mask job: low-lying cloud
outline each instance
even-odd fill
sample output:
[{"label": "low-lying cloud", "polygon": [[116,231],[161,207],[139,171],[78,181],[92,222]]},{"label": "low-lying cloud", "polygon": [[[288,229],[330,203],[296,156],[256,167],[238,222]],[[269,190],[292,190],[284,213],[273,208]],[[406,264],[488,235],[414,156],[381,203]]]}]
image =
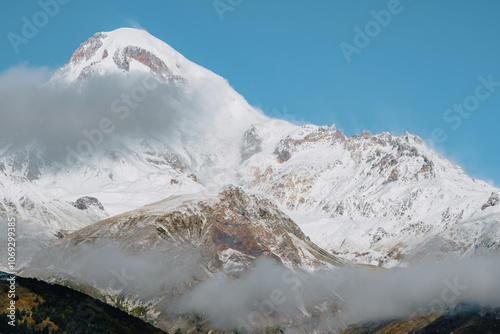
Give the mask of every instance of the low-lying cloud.
[{"label": "low-lying cloud", "polygon": [[124,250],[113,244],[98,243],[64,250],[58,246],[49,248],[33,259],[30,269],[39,273],[45,271],[50,277],[64,274],[108,292],[125,293],[139,300],[145,301],[162,298],[162,303],[155,306],[165,314],[194,313],[202,315],[216,326],[223,328],[238,328],[242,331],[251,332],[267,326],[326,331],[338,330],[354,323],[379,320],[406,319],[420,314],[437,313],[452,309],[461,303],[495,308],[500,307],[500,257],[496,256],[466,259],[467,260],[420,264],[406,268],[382,269],[363,267],[344,267],[310,272],[295,268],[288,268],[269,258],[260,258],[237,279],[229,278],[223,271],[212,275],[208,273],[199,252],[195,249],[175,248],[165,251],[151,249],[132,252]]},{"label": "low-lying cloud", "polygon": [[293,271],[268,260],[260,261],[241,280],[232,280],[221,275],[217,275],[201,283],[184,296],[181,304],[184,309],[206,315],[212,322],[222,327],[230,328],[237,327],[249,331],[265,326],[282,325],[283,320],[291,326],[303,326],[327,331],[342,328],[350,324],[370,321],[406,318],[431,312],[437,313],[452,309],[460,303],[466,303],[483,307],[500,307],[500,256],[450,262],[421,264],[413,267],[385,270],[348,267],[312,273],[301,271]]},{"label": "low-lying cloud", "polygon": [[199,255],[193,250],[186,248],[173,248],[166,251],[161,251],[157,249],[144,249],[136,251],[125,250],[112,243],[100,241],[96,244],[84,244],[68,250],[65,244],[55,244],[34,257],[25,274],[33,274],[45,277],[55,276],[75,279],[80,283],[85,283],[111,293],[136,295],[141,299],[146,299],[153,295],[159,296],[163,290],[181,287],[201,270]]},{"label": "low-lying cloud", "polygon": [[124,81],[125,75],[111,75],[89,79],[79,90],[72,86],[56,85],[46,82],[51,73],[45,68],[35,68],[19,67],[8,70],[0,76],[0,141],[12,143],[22,147],[31,142],[40,143],[48,149],[47,155],[50,159],[59,160],[66,158],[69,147],[74,150],[90,150],[81,141],[87,141],[93,145],[92,150],[97,151],[103,143],[113,142],[117,136],[139,136],[149,138],[159,138],[169,143],[196,141],[202,144],[210,135],[216,135],[222,139],[235,130],[239,131],[250,126],[253,117],[248,114],[240,119],[236,116],[238,111],[232,110],[228,100],[233,97],[229,92],[227,83],[222,79],[215,76],[203,78],[190,82],[180,79],[160,83],[153,75],[131,74]]}]

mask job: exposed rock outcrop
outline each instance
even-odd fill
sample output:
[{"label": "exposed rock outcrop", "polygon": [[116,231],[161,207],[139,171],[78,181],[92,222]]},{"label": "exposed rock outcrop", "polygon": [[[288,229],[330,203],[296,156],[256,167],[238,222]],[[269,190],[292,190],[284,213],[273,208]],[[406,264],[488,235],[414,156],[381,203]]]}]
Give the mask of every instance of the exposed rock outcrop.
[{"label": "exposed rock outcrop", "polygon": [[482,206],[481,210],[484,210],[489,207],[495,206],[499,204],[499,194],[497,193],[492,193],[490,197],[484,205]]},{"label": "exposed rock outcrop", "polygon": [[258,133],[257,129],[252,125],[249,130],[245,131],[243,138],[243,142],[241,150],[241,157],[243,161],[258,153],[262,150],[261,146],[262,142],[262,139]]}]

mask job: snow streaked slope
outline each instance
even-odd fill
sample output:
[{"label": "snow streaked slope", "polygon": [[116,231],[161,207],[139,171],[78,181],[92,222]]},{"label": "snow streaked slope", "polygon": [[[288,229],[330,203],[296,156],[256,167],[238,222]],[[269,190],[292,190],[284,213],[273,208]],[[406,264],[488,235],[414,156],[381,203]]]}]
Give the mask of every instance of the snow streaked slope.
[{"label": "snow streaked slope", "polygon": [[48,231],[54,232],[61,231],[73,231],[88,225],[107,216],[104,211],[97,219],[93,219],[67,202],[62,200],[58,199],[50,193],[29,182],[17,182],[0,174],[0,198],[2,198],[0,205],[0,213],[1,217],[15,217],[32,223],[41,226]]},{"label": "snow streaked slope", "polygon": [[[481,209],[492,193],[499,191],[485,182],[471,179],[456,165],[444,159],[431,149],[417,136],[406,133],[398,137],[385,133],[375,135],[365,132],[361,135],[347,137],[335,127],[322,127],[307,125],[283,135],[278,144],[274,141],[261,143],[261,150],[246,161],[242,168],[240,182],[245,186],[261,192],[274,199],[301,227],[312,240],[328,250],[352,260],[367,263],[389,265],[427,255],[440,256],[452,253],[462,254],[475,251],[476,246],[490,248],[493,239],[497,246],[500,239],[500,208],[496,206]],[[266,131],[255,125],[254,137]]]},{"label": "snow streaked slope", "polygon": [[16,217],[29,223],[43,227],[50,234],[76,230],[108,216],[106,210],[93,210],[91,214],[78,209],[49,190],[32,182],[43,176],[43,170],[40,169],[43,164],[43,159],[40,147],[31,145],[21,150],[17,150],[7,145],[2,145],[3,151],[0,156],[0,218]]}]

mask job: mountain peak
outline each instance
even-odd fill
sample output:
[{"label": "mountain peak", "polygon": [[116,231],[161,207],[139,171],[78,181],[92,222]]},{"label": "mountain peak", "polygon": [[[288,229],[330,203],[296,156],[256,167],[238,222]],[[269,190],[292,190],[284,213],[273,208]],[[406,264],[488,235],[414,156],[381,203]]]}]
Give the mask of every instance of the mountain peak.
[{"label": "mountain peak", "polygon": [[110,32],[98,32],[78,47],[73,54],[69,62],[54,73],[51,82],[76,83],[80,84],[89,78],[101,76],[108,74],[127,74],[131,72],[144,73],[152,73],[163,82],[182,79],[181,67],[190,67],[191,63],[179,53],[167,44],[143,30],[131,28],[121,28]]}]

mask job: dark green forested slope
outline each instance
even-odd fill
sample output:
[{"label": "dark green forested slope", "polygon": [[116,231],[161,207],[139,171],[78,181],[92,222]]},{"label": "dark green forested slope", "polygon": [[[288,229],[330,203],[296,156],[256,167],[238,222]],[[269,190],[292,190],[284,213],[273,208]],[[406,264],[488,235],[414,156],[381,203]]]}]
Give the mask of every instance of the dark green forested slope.
[{"label": "dark green forested slope", "polygon": [[0,333],[6,334],[15,333],[64,333],[97,334],[103,333],[112,334],[126,334],[145,333],[160,334],[164,332],[143,321],[100,301],[93,299],[86,295],[63,286],[50,284],[37,280],[18,277],[16,281],[16,318],[17,324],[15,328],[8,324],[6,309],[10,300],[7,295],[8,283],[4,281],[0,281],[1,296],[0,305],[2,313],[0,317]]}]

